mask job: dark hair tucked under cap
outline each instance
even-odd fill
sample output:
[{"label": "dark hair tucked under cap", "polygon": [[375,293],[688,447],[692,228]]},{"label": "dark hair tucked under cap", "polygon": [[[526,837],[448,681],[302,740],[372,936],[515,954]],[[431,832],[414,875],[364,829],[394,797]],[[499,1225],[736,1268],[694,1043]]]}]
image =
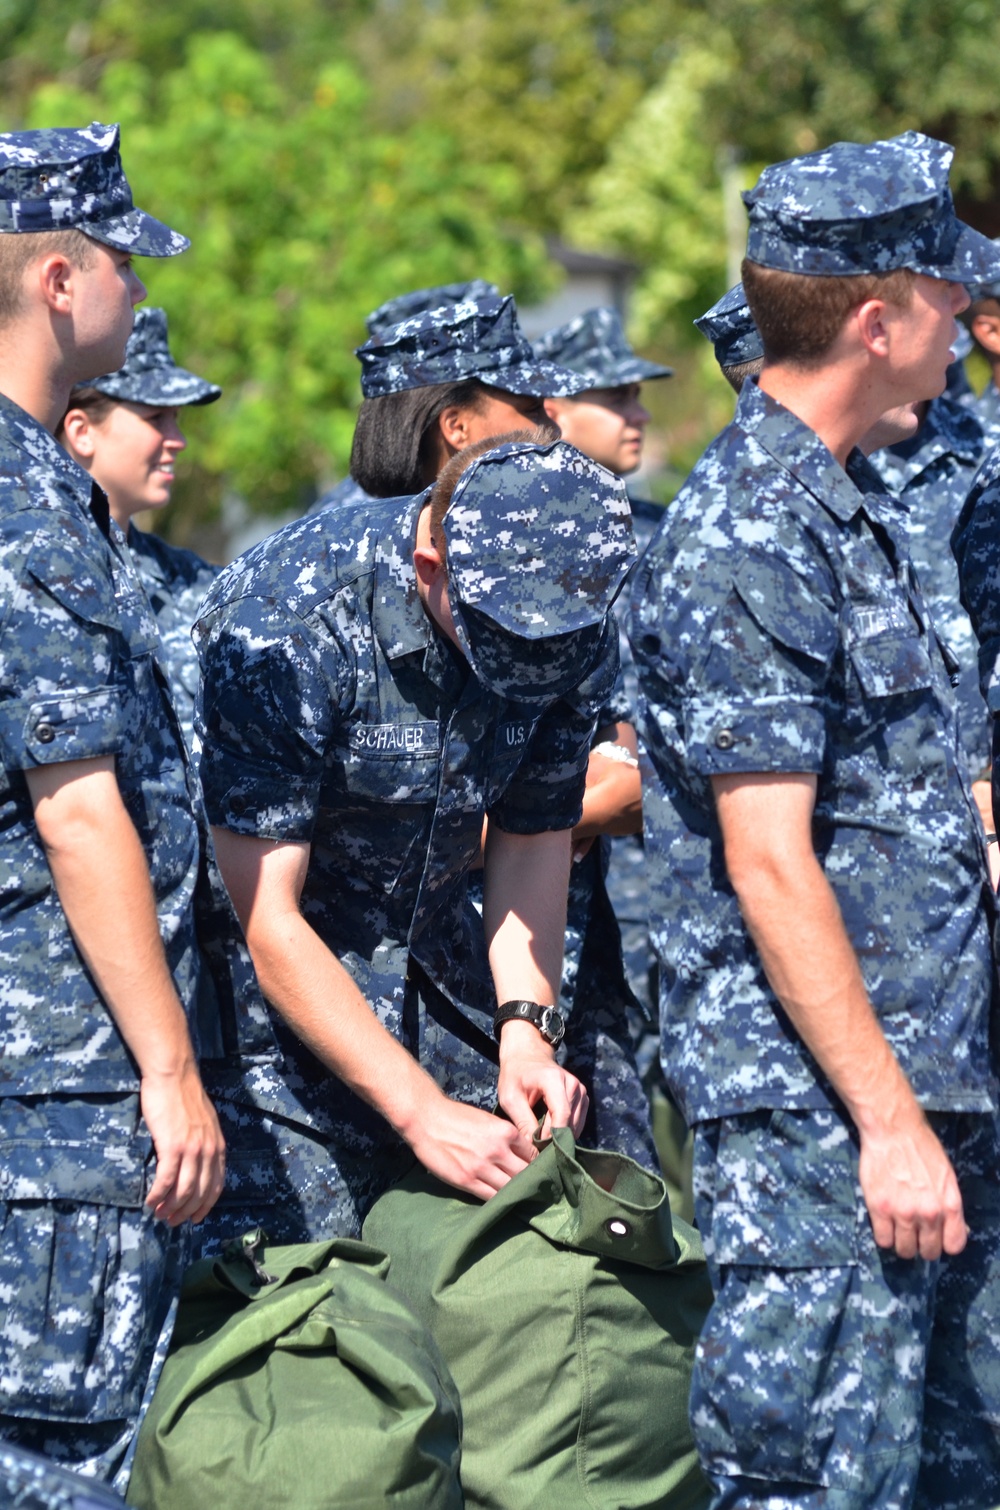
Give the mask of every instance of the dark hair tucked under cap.
[{"label": "dark hair tucked under cap", "polygon": [[472,299],[500,297],[499,288],[494,284],[478,278],[465,282],[459,282],[419,289],[387,301],[369,314],[365,321],[370,336],[380,336],[393,325],[420,313]]},{"label": "dark hair tucked under cap", "polygon": [[624,482],[562,440],[545,443],[519,441],[502,445],[477,458],[456,483],[444,525],[450,601],[457,635],[480,681],[503,696],[524,701],[549,701],[578,685],[591,666],[601,644],[607,613],[635,556],[630,507]]},{"label": "dark hair tucked under cap", "polygon": [[171,256],[188,249],[189,240],[135,207],[119,154],[119,126],[94,123],[84,129],[51,129],[0,134],[0,233],[39,232],[76,228],[99,242],[133,254],[160,257]]},{"label": "dark hair tucked under cap", "polygon": [[531,344],[537,358],[554,362],[575,372],[587,380],[587,388],[613,387],[673,376],[674,369],[639,358],[627,340],[620,316],[613,307],[601,306],[586,311],[562,326],[549,330]]},{"label": "dark hair tucked under cap", "polygon": [[717,361],[722,368],[760,359],[763,355],[763,343],[748,304],[742,282],[733,287],[704,314],[693,322],[698,330],[713,344]]},{"label": "dark hair tucked under cap", "polygon": [[79,386],[97,391],[113,399],[156,406],[179,407],[207,404],[218,399],[222,391],[220,387],[175,364],[169,349],[166,312],[158,308],[143,308],[136,311],[134,326],[127,345],[123,366],[115,373],[93,379]]},{"label": "dark hair tucked under cap", "polygon": [[842,276],[886,273],[900,268],[967,285],[1000,277],[1000,253],[991,241],[957,219],[947,178],[954,151],[953,147],[912,130],[891,139],[864,144],[842,142],[806,156],[782,162],[765,169],[754,188],[742,195],[750,216],[747,258],[764,267],[817,276]]},{"label": "dark hair tucked under cap", "polygon": [[125,351],[125,360],[115,373],[107,373],[107,377],[95,377],[79,387],[92,388],[112,399],[123,399],[128,403],[151,403],[173,409],[185,408],[193,403],[215,403],[223,389],[177,365],[172,357],[166,333],[166,310],[136,310],[136,318]]},{"label": "dark hair tucked under cap", "polygon": [[395,324],[356,350],[362,367],[361,389],[366,399],[443,383],[454,383],[474,378],[486,384],[520,395],[563,396],[582,391],[588,384],[575,373],[537,359],[518,322],[513,298],[486,296],[428,310]]}]

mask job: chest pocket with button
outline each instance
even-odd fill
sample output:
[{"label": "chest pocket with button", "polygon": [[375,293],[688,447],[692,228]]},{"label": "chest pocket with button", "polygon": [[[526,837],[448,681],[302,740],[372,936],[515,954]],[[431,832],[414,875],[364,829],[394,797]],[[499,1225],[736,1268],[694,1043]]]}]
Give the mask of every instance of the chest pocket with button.
[{"label": "chest pocket with button", "polygon": [[352,725],[345,740],[333,752],[329,784],[323,801],[328,815],[323,842],[332,849],[344,848],[344,862],[370,886],[390,892],[412,871],[418,883],[427,838],[434,813],[440,772],[440,727],[437,721]]}]

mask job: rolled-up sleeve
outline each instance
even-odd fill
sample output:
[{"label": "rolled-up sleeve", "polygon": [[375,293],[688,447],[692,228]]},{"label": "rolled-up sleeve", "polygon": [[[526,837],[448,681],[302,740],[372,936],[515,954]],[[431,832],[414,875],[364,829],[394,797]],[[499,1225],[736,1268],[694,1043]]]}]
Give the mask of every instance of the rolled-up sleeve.
[{"label": "rolled-up sleeve", "polygon": [[575,690],[551,706],[537,722],[528,750],[509,786],[489,811],[490,820],[509,833],[529,834],[572,828],[581,818],[590,748],[601,710],[607,706],[619,669],[618,632],[613,619],[606,623],[599,650],[588,676]]},{"label": "rolled-up sleeve", "polygon": [[778,555],[750,552],[733,570],[731,588],[718,613],[696,675],[689,679],[684,698],[685,743],[690,767],[704,775],[744,772],[820,772],[825,757],[830,672],[839,644],[838,611],[825,589],[825,573],[812,582]]},{"label": "rolled-up sleeve", "polygon": [[82,535],[75,552],[72,538],[52,548],[31,550],[28,566],[10,592],[0,638],[0,749],[6,770],[17,770],[118,754],[124,748],[127,735],[122,686],[117,675],[120,658],[126,653],[112,579],[94,561],[93,542]]},{"label": "rolled-up sleeve", "polygon": [[213,610],[199,622],[195,633],[204,677],[196,724],[201,747],[200,772],[209,822],[237,833],[290,842],[310,841],[318,809],[325,754],[340,716],[341,697],[352,670],[343,647],[322,641],[308,624],[275,600],[242,596]]}]

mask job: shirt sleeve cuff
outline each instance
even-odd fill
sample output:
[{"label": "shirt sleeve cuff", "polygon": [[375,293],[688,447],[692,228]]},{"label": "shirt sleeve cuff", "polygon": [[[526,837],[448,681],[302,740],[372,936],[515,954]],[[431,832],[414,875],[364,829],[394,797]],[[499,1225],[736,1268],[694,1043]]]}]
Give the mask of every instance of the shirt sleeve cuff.
[{"label": "shirt sleeve cuff", "polygon": [[823,769],[826,740],[825,718],[820,709],[808,703],[762,698],[749,705],[734,701],[689,704],[686,721],[688,762],[702,775],[748,772],[819,772]]}]

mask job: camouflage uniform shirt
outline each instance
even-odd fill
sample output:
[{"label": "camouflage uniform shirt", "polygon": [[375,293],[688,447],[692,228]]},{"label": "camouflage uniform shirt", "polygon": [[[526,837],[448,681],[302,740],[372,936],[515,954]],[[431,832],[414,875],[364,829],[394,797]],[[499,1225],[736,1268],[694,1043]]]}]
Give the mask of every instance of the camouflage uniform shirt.
[{"label": "camouflage uniform shirt", "polygon": [[[196,631],[204,672],[203,707],[196,722],[202,746],[201,775],[210,821],[237,833],[311,845],[311,860],[301,900],[303,916],[348,970],[384,1025],[417,1057],[448,1093],[487,1105],[495,1095],[495,1084],[461,1083],[479,1056],[463,1059],[459,1037],[491,1044],[494,997],[481,921],[467,898],[466,873],[479,854],[484,811],[503,830],[525,834],[571,827],[580,815],[593,721],[617,670],[617,649],[609,633],[585,687],[544,710],[511,703],[486,690],[426,616],[417,593],[411,553],[423,495],[325,510],[288,526],[226,568],[210,594]],[[276,1021],[287,1062],[282,1076],[263,1067],[227,1091],[318,1130],[355,1155],[386,1145],[389,1126],[343,1087],[331,1098],[329,1073]],[[414,977],[420,971],[453,1015],[447,1036],[425,1017]],[[459,1056],[443,1063],[438,1041],[447,1038]]]},{"label": "camouflage uniform shirt", "polygon": [[932,401],[918,433],[911,440],[874,454],[872,463],[890,490],[908,510],[907,531],[910,553],[935,629],[958,663],[953,679],[958,705],[962,747],[966,751],[970,780],[980,779],[989,768],[991,757],[991,723],[979,688],[976,635],[960,600],[958,571],[949,540],[983,453],[985,436],[973,410],[946,394]]},{"label": "camouflage uniform shirt", "polygon": [[69,932],[34,821],[25,771],[39,766],[112,755],[119,788],[148,860],[166,958],[184,1003],[194,1002],[198,970],[192,904],[198,869],[199,845],[186,757],[157,657],[157,627],[120,530],[109,520],[105,497],[39,424],[0,395],[0,490],[3,550],[0,554],[0,739],[3,755],[0,796],[0,1039],[3,1043],[0,1095],[115,1092],[138,1089],[137,1070]]},{"label": "camouflage uniform shirt", "polygon": [[194,711],[200,680],[199,660],[190,634],[205,595],[222,568],[205,561],[193,552],[170,545],[155,534],[139,531],[131,524],[126,535],[132,557],[152,607],[160,634],[160,660],[169,680],[175,710],[181,723],[187,744],[191,749]]},{"label": "camouflage uniform shirt", "polygon": [[810,1108],[833,1104],[832,1090],[772,994],[728,880],[709,778],[716,774],[769,772],[816,773],[818,788],[813,824],[815,850],[839,905],[877,1017],[920,1102],[937,1109],[985,1111],[992,1105],[987,1046],[992,974],[984,843],[959,748],[949,676],[906,551],[906,514],[857,450],[844,471],[812,431],[751,382],[744,386],[734,420],[698,463],[647,553],[633,590],[632,638],[641,686],[641,733],[651,765],[644,801],[654,947],[660,959],[662,1044],[665,1071],[689,1123],[764,1108]]}]

